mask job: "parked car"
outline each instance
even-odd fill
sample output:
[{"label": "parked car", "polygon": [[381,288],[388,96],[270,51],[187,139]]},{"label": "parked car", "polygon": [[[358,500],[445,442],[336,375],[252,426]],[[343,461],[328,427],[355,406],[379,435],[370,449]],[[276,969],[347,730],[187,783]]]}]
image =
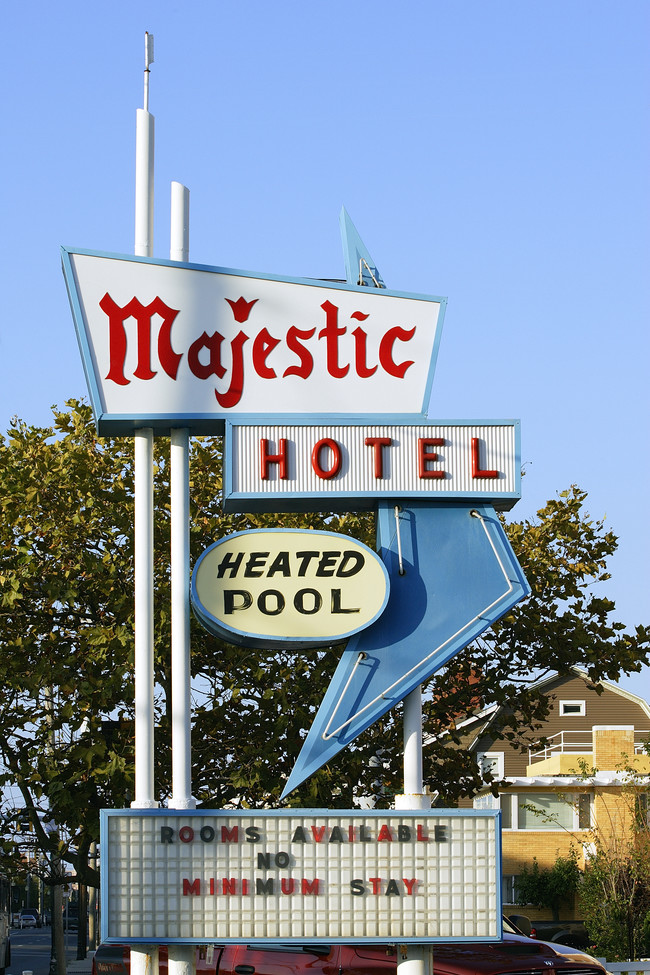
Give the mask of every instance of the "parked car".
[{"label": "parked car", "polygon": [[[319,943],[311,945],[209,945],[196,948],[196,975],[330,975],[335,972],[351,975],[396,975],[397,954],[395,946],[362,944],[332,945]],[[531,939],[518,933],[504,920],[504,941],[495,943],[477,942],[437,943],[433,951],[434,975],[540,975],[553,972],[563,975],[604,975],[605,969],[595,958],[570,948]],[[92,975],[129,975],[130,968],[129,949],[126,945],[99,945],[93,959]],[[160,945],[159,960],[161,975],[167,974],[167,945]]]},{"label": "parked car", "polygon": [[588,932],[583,921],[579,920],[563,921],[547,921],[543,920],[531,922],[527,915],[509,915],[509,921],[524,935],[549,942],[555,942],[578,949],[589,949],[591,942]]},{"label": "parked car", "polygon": [[41,927],[41,920],[38,911],[31,909],[22,909],[20,913],[19,927],[23,928],[28,927]]}]

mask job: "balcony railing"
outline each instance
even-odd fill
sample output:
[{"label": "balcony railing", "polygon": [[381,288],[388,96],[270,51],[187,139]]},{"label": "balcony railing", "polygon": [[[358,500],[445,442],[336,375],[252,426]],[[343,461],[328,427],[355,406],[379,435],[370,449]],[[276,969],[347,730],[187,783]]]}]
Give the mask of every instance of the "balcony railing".
[{"label": "balcony railing", "polygon": [[529,764],[547,759],[556,754],[573,753],[591,753],[593,749],[593,742],[592,735],[586,731],[562,731],[548,738],[549,744],[536,751],[529,747]]},{"label": "balcony railing", "polygon": [[[593,738],[589,731],[578,731],[564,730],[548,738],[549,744],[537,750],[528,748],[528,764],[545,760],[556,754],[593,754]],[[648,739],[634,741],[634,754],[641,754],[645,752]]]}]

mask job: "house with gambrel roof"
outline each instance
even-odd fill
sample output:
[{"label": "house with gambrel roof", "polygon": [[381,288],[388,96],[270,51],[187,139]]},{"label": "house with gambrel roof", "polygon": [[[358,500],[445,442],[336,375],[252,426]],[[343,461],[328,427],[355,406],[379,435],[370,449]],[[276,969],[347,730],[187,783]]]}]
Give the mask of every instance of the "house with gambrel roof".
[{"label": "house with gambrel roof", "polygon": [[[500,782],[498,796],[493,796],[488,784],[472,799],[460,804],[502,809],[503,895],[505,912],[518,911],[515,892],[518,875],[536,859],[541,868],[550,868],[558,857],[567,855],[572,845],[578,852],[581,868],[592,847],[595,829],[604,837],[625,836],[640,806],[647,815],[650,786],[650,706],[642,698],[604,681],[596,687],[578,667],[567,676],[551,676],[535,685],[551,698],[550,712],[543,727],[528,734],[521,728],[519,738],[530,742],[526,753],[491,732],[498,708],[491,708],[479,713],[464,724],[461,730],[465,747],[475,754],[478,765]],[[526,913],[537,920],[548,916],[548,912],[526,907]]]}]

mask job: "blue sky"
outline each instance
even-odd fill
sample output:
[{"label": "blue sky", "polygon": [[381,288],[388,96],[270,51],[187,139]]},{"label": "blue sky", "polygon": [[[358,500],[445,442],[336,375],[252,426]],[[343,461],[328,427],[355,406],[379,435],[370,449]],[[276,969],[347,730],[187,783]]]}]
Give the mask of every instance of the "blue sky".
[{"label": "blue sky", "polygon": [[[650,527],[644,504],[648,480],[650,184],[649,81],[650,7],[645,0],[519,0],[391,3],[207,2],[70,1],[63,7],[43,2],[8,5],[3,14],[2,287],[0,423],[5,430],[14,413],[32,423],[49,423],[51,406],[86,391],[60,266],[59,245],[132,253],[135,111],[142,106],[144,31],[155,34],[150,107],[156,118],[156,256],[169,256],[169,182],[181,180],[191,191],[190,258],[195,262],[303,277],[343,277],[337,214],[345,205],[390,288],[449,297],[431,405],[435,418],[521,418],[525,479],[514,517],[527,517],[573,482],[589,492],[588,511],[621,538],[605,592],[618,603],[616,617],[629,626],[648,622]],[[620,684],[650,700],[650,670]]]}]

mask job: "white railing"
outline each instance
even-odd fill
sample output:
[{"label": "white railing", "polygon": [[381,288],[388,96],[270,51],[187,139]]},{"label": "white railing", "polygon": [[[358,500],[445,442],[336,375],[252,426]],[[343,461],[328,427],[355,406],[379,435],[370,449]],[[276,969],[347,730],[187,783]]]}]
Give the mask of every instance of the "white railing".
[{"label": "white railing", "polygon": [[562,731],[548,738],[549,744],[534,753],[529,747],[529,764],[536,760],[540,761],[559,753],[591,753],[593,749],[593,740],[588,731]]},{"label": "white railing", "polygon": [[[576,731],[564,730],[549,737],[549,744],[537,751],[533,751],[532,747],[528,749],[529,764],[546,759],[555,754],[574,753],[593,753],[593,740],[588,731]],[[648,744],[648,739],[634,741],[634,754],[644,754]]]},{"label": "white railing", "polygon": [[650,975],[650,960],[647,959],[638,961],[616,962],[609,962],[603,958],[597,958],[603,964],[607,971],[619,975]]}]

